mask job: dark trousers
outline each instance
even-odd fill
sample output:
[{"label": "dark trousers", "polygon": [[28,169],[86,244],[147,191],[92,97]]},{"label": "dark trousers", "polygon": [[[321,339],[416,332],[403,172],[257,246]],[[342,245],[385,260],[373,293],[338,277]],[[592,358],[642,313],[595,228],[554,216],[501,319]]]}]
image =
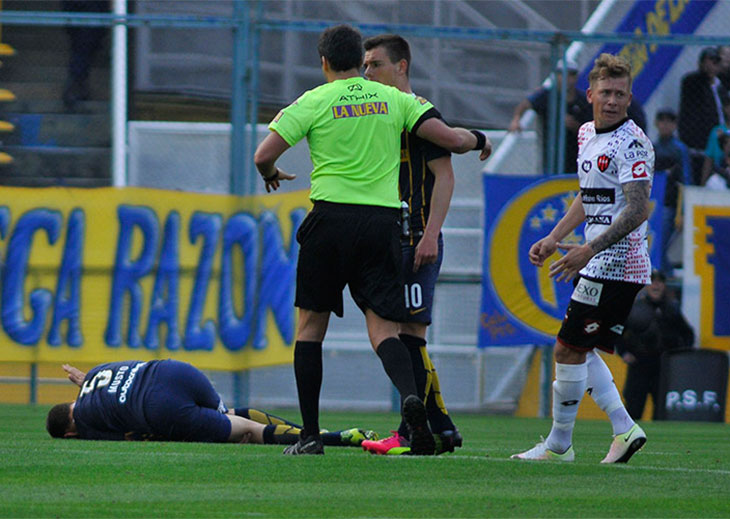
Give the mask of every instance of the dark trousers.
[{"label": "dark trousers", "polygon": [[658,401],[660,370],[660,357],[646,359],[640,359],[628,366],[627,374],[623,392],[626,408],[630,416],[635,420],[641,419],[648,394],[652,396],[654,407],[652,419],[656,419],[657,413]]}]

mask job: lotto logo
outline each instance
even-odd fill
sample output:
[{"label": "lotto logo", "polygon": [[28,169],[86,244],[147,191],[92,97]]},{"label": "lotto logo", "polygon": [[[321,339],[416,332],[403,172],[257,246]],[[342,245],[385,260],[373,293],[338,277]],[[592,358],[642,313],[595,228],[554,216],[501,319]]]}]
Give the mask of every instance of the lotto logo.
[{"label": "lotto logo", "polygon": [[632,174],[633,178],[646,178],[648,174],[647,172],[646,165],[644,161],[640,161],[633,164],[632,169]]},{"label": "lotto logo", "polygon": [[599,322],[591,321],[586,324],[584,328],[585,333],[590,335],[595,333],[599,330],[600,326]]}]

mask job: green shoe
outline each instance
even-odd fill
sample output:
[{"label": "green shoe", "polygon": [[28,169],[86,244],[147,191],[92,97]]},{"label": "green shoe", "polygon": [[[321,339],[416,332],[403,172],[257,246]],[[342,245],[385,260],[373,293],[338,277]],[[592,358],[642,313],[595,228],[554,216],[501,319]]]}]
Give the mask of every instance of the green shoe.
[{"label": "green shoe", "polygon": [[647,440],[646,434],[638,424],[634,424],[626,433],[615,436],[608,453],[601,463],[624,463],[628,462],[632,455],[643,447]]},{"label": "green shoe", "polygon": [[369,440],[370,441],[377,441],[379,438],[378,434],[374,431],[370,430],[366,430],[355,428],[344,430],[339,434],[343,445],[352,446],[361,446],[363,441]]}]

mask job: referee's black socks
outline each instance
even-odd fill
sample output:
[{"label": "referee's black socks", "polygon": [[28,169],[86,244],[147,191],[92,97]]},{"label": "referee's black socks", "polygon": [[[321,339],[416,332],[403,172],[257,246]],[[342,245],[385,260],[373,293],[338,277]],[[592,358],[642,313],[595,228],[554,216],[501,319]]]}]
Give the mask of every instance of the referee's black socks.
[{"label": "referee's black socks", "polygon": [[303,428],[303,436],[319,436],[319,399],[322,380],[322,341],[296,341],[294,355],[294,368]]},{"label": "referee's black socks", "polygon": [[414,378],[411,358],[407,348],[401,340],[395,337],[390,337],[381,342],[377,348],[377,353],[380,358],[386,372],[400,394],[401,398],[401,406],[406,396],[418,394]]}]

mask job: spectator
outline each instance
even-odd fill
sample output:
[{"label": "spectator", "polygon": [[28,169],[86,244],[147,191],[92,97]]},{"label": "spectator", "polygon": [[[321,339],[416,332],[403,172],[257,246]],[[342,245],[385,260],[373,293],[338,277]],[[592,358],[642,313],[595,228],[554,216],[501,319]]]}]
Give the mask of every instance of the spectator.
[{"label": "spectator", "polygon": [[[591,108],[586,98],[586,93],[576,87],[578,71],[578,66],[572,61],[568,60],[566,64],[567,72],[566,95],[565,134],[565,153],[564,170],[568,173],[575,173],[577,169],[577,156],[578,152],[577,135],[579,127],[592,118]],[[547,154],[548,144],[546,140],[548,136],[548,114],[549,100],[551,87],[540,87],[515,107],[512,120],[509,127],[510,132],[521,131],[520,120],[522,116],[527,110],[532,109],[540,116],[542,125],[543,145],[543,169],[548,171]],[[563,65],[559,62],[555,76],[557,88],[561,87],[562,72]],[[558,135],[557,127],[554,134]]]},{"label": "spectator", "polygon": [[725,132],[719,137],[719,142],[724,154],[722,161],[718,164],[713,165],[713,169],[712,173],[707,180],[704,185],[709,188],[717,190],[725,190],[730,189],[730,132]]},{"label": "spectator", "polygon": [[671,109],[666,108],[658,111],[655,118],[655,123],[658,133],[658,139],[653,143],[656,157],[655,167],[656,171],[665,171],[667,176],[663,206],[661,235],[662,239],[661,271],[666,275],[671,275],[672,267],[669,262],[667,255],[671,239],[675,231],[675,220],[677,215],[680,185],[691,184],[691,166],[688,148],[676,137],[677,123],[677,114]]},{"label": "spectator", "polygon": [[[717,77],[720,70],[720,57],[716,47],[707,47],[700,52],[698,70],[684,76],[681,81],[679,123],[679,137],[688,147],[697,150],[704,150],[707,144],[708,137],[712,128],[725,122],[722,107],[725,100],[728,96],[728,92]],[[704,160],[703,155],[697,155],[698,159],[693,159],[693,183],[699,184],[701,179],[701,171]]]},{"label": "spectator", "polygon": [[718,53],[720,57],[720,72],[717,74],[723,86],[730,92],[730,45],[724,45],[718,47]]},{"label": "spectator", "polygon": [[694,332],[681,313],[678,303],[666,286],[666,278],[661,272],[654,270],[651,276],[652,282],[640,294],[634,304],[625,325],[623,336],[617,345],[617,350],[628,366],[627,376],[623,392],[626,408],[633,420],[639,420],[643,413],[647,397],[650,393],[654,404],[654,419],[656,419],[662,352],[692,347],[694,340]]},{"label": "spectator", "polygon": [[[67,79],[62,96],[65,107],[69,110],[73,110],[77,102],[90,99],[89,75],[92,63],[108,31],[107,27],[75,26],[68,26],[67,30],[70,44],[70,53]],[[108,0],[62,0],[61,5],[63,11],[73,13],[107,13],[110,9],[110,4]]]},{"label": "spectator", "polygon": [[720,167],[724,159],[724,154],[719,142],[720,136],[728,131],[727,123],[730,122],[730,97],[724,100],[723,105],[723,113],[726,121],[713,127],[709,135],[707,145],[704,151],[704,160],[701,180],[701,184],[704,185],[706,181],[713,172],[716,166]]}]

